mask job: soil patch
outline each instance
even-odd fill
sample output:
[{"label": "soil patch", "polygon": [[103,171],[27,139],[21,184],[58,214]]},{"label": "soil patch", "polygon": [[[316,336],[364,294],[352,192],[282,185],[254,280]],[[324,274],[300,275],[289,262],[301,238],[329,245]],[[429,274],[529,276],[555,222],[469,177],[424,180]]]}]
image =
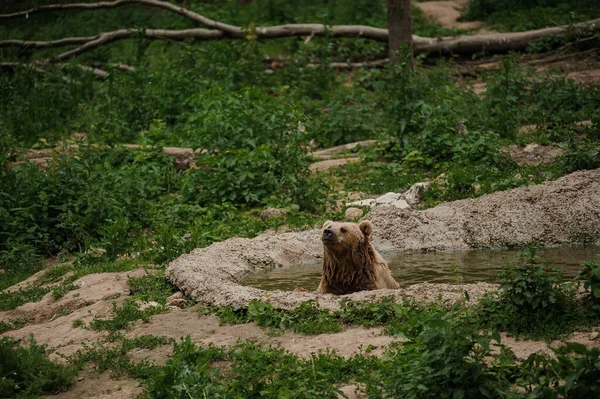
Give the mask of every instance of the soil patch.
[{"label": "soil patch", "polygon": [[[234,345],[238,342],[251,340],[266,345],[277,345],[299,356],[307,357],[311,354],[327,348],[336,350],[340,355],[347,357],[354,355],[370,345],[375,347],[374,353],[380,354],[384,346],[401,339],[383,335],[381,328],[350,327],[341,332],[315,335],[305,335],[288,332],[279,336],[269,335],[268,331],[252,323],[236,325],[220,325],[218,318],[214,316],[202,316],[192,310],[180,310],[174,309],[166,313],[156,315],[147,323],[138,323],[125,334],[126,339],[149,334],[177,339],[189,335],[191,340],[197,344],[205,346],[211,344],[221,346],[229,346]],[[129,354],[133,359],[140,360],[144,359],[158,363],[164,363],[172,351],[170,346],[164,346],[151,350],[134,350]]]},{"label": "soil patch", "polygon": [[[59,317],[71,314],[76,310],[104,301],[104,302],[117,300],[121,301],[129,294],[128,277],[142,277],[146,272],[140,268],[133,271],[122,273],[105,273],[85,275],[72,283],[79,288],[71,291],[58,300],[54,300],[51,292],[45,295],[40,301],[27,303],[12,310],[0,313],[0,321],[7,321],[13,319],[20,319],[27,323],[40,323],[53,320]],[[25,287],[22,282],[18,284],[21,288]],[[34,282],[31,278],[25,281]],[[9,290],[14,291],[14,286]]]},{"label": "soil patch", "polygon": [[482,28],[483,23],[479,21],[459,22],[458,20],[461,16],[461,10],[467,6],[469,0],[450,0],[446,1],[438,1],[416,2],[415,5],[420,8],[427,17],[431,20],[437,22],[445,28],[456,28],[464,30],[474,30],[478,33],[492,33],[492,31]]},{"label": "soil patch", "polygon": [[556,157],[563,155],[565,151],[560,147],[549,145],[529,144],[525,146],[511,145],[506,147],[502,150],[511,157],[516,162],[521,165],[532,165],[534,166],[551,164]]},{"label": "soil patch", "polygon": [[80,373],[76,384],[67,391],[57,395],[47,396],[48,399],[79,399],[83,398],[90,399],[110,399],[135,398],[142,394],[143,388],[137,380],[125,377],[121,377],[116,379],[112,378],[110,372],[106,372],[99,374],[90,370]]}]

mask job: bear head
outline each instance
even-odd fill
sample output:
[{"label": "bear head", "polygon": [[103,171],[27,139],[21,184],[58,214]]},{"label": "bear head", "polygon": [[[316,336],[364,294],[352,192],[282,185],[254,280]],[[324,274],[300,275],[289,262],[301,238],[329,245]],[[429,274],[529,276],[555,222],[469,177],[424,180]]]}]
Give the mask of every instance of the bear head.
[{"label": "bear head", "polygon": [[369,242],[373,227],[371,221],[363,221],[359,223],[339,222],[328,221],[324,223],[322,231],[322,241],[326,249],[331,250],[336,252],[341,251],[346,251],[357,246],[357,245]]}]

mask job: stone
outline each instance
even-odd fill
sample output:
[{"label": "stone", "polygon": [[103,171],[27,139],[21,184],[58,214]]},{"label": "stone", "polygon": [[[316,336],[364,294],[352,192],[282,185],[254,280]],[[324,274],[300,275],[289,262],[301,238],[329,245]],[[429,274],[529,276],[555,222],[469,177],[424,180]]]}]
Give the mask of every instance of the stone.
[{"label": "stone", "polygon": [[363,200],[356,201],[349,203],[347,203],[346,206],[353,207],[375,207],[376,203],[376,199],[365,199]]},{"label": "stone", "polygon": [[139,300],[135,302],[137,303],[136,304],[141,311],[143,311],[149,308],[154,307],[162,307],[162,305],[154,301],[149,301],[147,302]]},{"label": "stone", "polygon": [[166,306],[169,307],[176,307],[182,309],[186,307],[187,301],[181,291],[178,291],[166,299]]},{"label": "stone", "polygon": [[401,194],[392,192],[389,192],[375,199],[377,205],[386,204],[390,204],[395,201],[401,198]]},{"label": "stone", "polygon": [[287,214],[287,213],[284,209],[278,208],[266,208],[262,213],[260,217],[262,221],[271,218],[278,218],[282,220],[284,220]]},{"label": "stone", "polygon": [[390,204],[391,205],[397,208],[401,209],[405,209],[410,208],[410,205],[404,199],[400,199],[395,201]]},{"label": "stone", "polygon": [[427,191],[431,189],[431,184],[428,182],[419,182],[421,183],[416,183],[403,195],[406,201],[410,206],[418,205],[423,202],[421,198],[421,194],[423,191]]},{"label": "stone", "polygon": [[344,218],[352,220],[361,217],[364,213],[362,209],[354,207],[349,207],[351,208],[347,208],[345,213]]}]

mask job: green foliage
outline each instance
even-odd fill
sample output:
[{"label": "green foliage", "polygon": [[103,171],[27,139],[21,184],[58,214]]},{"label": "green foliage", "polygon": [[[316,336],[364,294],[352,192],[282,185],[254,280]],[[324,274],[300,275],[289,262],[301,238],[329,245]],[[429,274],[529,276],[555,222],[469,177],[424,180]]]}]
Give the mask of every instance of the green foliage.
[{"label": "green foliage", "polygon": [[10,310],[29,302],[36,302],[42,299],[44,295],[51,291],[51,287],[47,287],[32,285],[10,292],[4,291],[0,292],[0,311]]},{"label": "green foliage", "polygon": [[72,367],[56,363],[48,359],[45,346],[40,346],[32,339],[27,346],[20,346],[18,341],[8,337],[0,337],[0,398],[25,398],[36,397],[42,394],[54,394],[64,391],[73,384],[76,373]]},{"label": "green foliage", "polygon": [[157,272],[140,277],[130,277],[128,281],[130,288],[130,292],[134,298],[147,302],[151,300],[165,306],[166,298],[171,295],[176,291],[176,287],[169,282],[166,278],[163,271]]},{"label": "green foliage", "polygon": [[590,323],[592,319],[587,316],[587,312],[576,299],[575,288],[572,284],[562,282],[561,274],[559,269],[548,270],[540,266],[540,258],[532,248],[529,254],[522,257],[522,264],[517,266],[508,266],[500,274],[500,287],[498,295],[489,295],[483,298],[479,306],[479,315],[482,325],[486,325],[518,335],[523,335],[534,338],[552,339],[557,337],[566,335]]},{"label": "green foliage", "polygon": [[36,284],[41,285],[50,283],[54,283],[58,281],[69,272],[73,272],[73,266],[70,264],[62,264],[60,265],[54,266],[47,269],[43,272],[43,274],[36,279]]},{"label": "green foliage", "polygon": [[600,312],[600,258],[595,260],[585,261],[582,264],[583,268],[576,277],[577,281],[583,282],[583,287],[587,292],[592,303],[591,308],[596,312]]},{"label": "green foliage", "polygon": [[[478,102],[473,92],[462,86],[457,86],[448,68],[439,67],[435,72],[425,72],[421,68],[409,69],[404,62],[396,66],[378,83],[385,99],[386,112],[390,120],[390,141],[383,150],[412,167],[438,168],[443,164],[453,163],[474,164],[480,163],[493,164],[498,163],[498,134],[492,132],[476,119],[471,123],[465,117],[469,114],[478,115],[476,107]],[[470,126],[467,134],[460,132],[465,123]]]},{"label": "green foliage", "polygon": [[540,258],[533,248],[529,254],[522,256],[523,263],[518,266],[510,266],[504,269],[500,274],[499,283],[503,298],[516,307],[518,311],[544,313],[548,308],[561,305],[563,301],[562,294],[559,286],[562,282],[560,269],[547,270],[539,266]]},{"label": "green foliage", "polygon": [[248,305],[247,309],[234,308],[228,307],[218,308],[216,312],[219,318],[222,323],[235,324],[253,322],[260,326],[269,328],[274,332],[290,329],[296,332],[307,334],[319,334],[327,332],[338,332],[342,331],[342,327],[327,309],[320,309],[317,303],[313,301],[307,301],[302,303],[297,307],[290,311],[275,308],[270,304],[254,299]]},{"label": "green foliage", "polygon": [[11,75],[0,73],[0,135],[9,134],[22,146],[27,147],[36,145],[44,147],[71,134],[73,130],[79,127],[80,104],[89,101],[92,96],[94,86],[90,74],[73,71],[68,82],[63,81],[64,72],[59,69],[51,70],[41,77],[33,68],[23,67],[18,69]]},{"label": "green foliage", "polygon": [[66,283],[64,284],[60,284],[52,288],[52,296],[54,300],[58,300],[67,294],[68,292],[79,288],[80,287],[76,285],[71,283]]},{"label": "green foliage", "polygon": [[597,397],[600,393],[600,387],[597,376],[600,371],[600,350],[596,348],[587,349],[582,343],[568,342],[558,348],[553,349],[555,356],[549,356],[538,352],[530,355],[528,359],[519,366],[518,385],[526,389],[528,397],[561,398],[586,398]]},{"label": "green foliage", "polygon": [[[498,390],[506,390],[510,385],[507,370],[495,367],[498,362],[504,361],[507,356],[506,350],[500,343],[500,338],[498,334],[491,335],[478,332],[476,327],[469,325],[452,313],[430,313],[423,317],[421,330],[416,337],[395,350],[388,351],[385,356],[389,365],[381,370],[382,390],[392,397],[421,398],[469,398],[496,397]],[[501,351],[492,351],[493,346],[499,347]]]},{"label": "green foliage", "polygon": [[567,150],[559,160],[558,162],[562,169],[567,173],[580,170],[600,168],[600,142],[591,142],[577,143],[571,143]]},{"label": "green foliage", "polygon": [[104,330],[113,333],[119,330],[126,329],[133,323],[138,320],[149,322],[151,316],[163,312],[165,307],[161,306],[148,306],[143,311],[137,303],[132,299],[126,299],[120,307],[115,303],[113,303],[113,314],[111,319],[105,319],[95,318],[89,323],[89,327],[93,330],[100,331]]},{"label": "green foliage", "polygon": [[13,330],[21,328],[25,323],[26,322],[22,319],[11,319],[6,322],[4,321],[0,321],[0,333],[2,333]]},{"label": "green foliage", "polygon": [[495,29],[506,31],[523,31],[558,25],[569,25],[574,23],[592,19],[598,15],[598,3],[592,0],[487,0],[470,0],[464,16],[470,20],[483,20]]},{"label": "green foliage", "polygon": [[357,324],[367,328],[382,325],[388,325],[388,332],[396,326],[407,320],[408,314],[412,311],[417,311],[417,305],[407,302],[402,305],[396,303],[393,297],[383,297],[379,302],[358,301],[354,301],[343,299],[340,304],[340,309],[335,312],[335,316],[339,318],[342,323],[349,324]]},{"label": "green foliage", "polygon": [[126,354],[134,348],[152,349],[161,346],[173,343],[173,339],[161,336],[146,335],[142,335],[131,339],[125,339],[120,336],[115,336],[116,345],[107,346],[99,344],[93,345],[84,344],[82,349],[77,351],[71,360],[72,362],[80,367],[87,362],[93,362],[97,371],[101,373],[107,370],[111,371],[113,375],[117,377],[126,374],[133,378],[148,378],[156,372],[157,368],[156,366],[147,361],[133,362]]},{"label": "green foliage", "polygon": [[252,342],[241,343],[227,349],[210,346],[206,348],[193,346],[192,340],[188,337],[175,345],[173,357],[166,365],[148,380],[148,398],[184,398],[195,397],[228,398],[249,398],[253,397],[276,398],[306,397],[317,398],[336,398],[338,394],[337,383],[347,381],[371,369],[378,363],[377,359],[358,356],[347,359],[333,353],[312,354],[306,359],[295,356],[280,348],[262,347]]}]

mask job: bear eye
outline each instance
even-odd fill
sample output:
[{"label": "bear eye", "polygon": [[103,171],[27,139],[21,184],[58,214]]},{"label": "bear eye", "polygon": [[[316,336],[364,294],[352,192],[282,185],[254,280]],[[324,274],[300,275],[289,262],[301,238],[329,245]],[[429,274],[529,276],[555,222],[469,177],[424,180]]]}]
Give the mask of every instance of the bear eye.
[{"label": "bear eye", "polygon": [[340,230],[342,233],[346,233],[348,231],[344,228],[340,228],[342,229]]}]

